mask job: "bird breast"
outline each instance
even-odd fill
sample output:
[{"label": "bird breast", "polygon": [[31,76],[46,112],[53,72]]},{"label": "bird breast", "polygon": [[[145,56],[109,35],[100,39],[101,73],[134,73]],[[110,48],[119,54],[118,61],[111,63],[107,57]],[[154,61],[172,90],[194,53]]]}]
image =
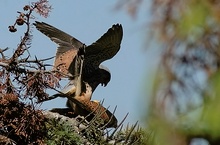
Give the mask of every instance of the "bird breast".
[{"label": "bird breast", "polygon": [[87,83],[85,83],[86,88],[86,92],[85,92],[84,96],[86,100],[91,100],[92,93],[92,89],[90,85]]}]

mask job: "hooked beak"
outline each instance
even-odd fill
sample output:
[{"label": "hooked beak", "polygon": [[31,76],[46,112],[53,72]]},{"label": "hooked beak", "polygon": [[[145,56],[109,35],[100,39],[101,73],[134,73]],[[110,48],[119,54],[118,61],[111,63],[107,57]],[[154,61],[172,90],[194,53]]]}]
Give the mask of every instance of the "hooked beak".
[{"label": "hooked beak", "polygon": [[102,86],[106,87],[107,84],[105,83],[101,83]]}]

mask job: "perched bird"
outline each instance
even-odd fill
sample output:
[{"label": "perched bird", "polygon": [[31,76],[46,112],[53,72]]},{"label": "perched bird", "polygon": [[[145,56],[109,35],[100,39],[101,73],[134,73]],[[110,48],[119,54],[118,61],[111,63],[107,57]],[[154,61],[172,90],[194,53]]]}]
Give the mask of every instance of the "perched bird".
[{"label": "perched bird", "polygon": [[[113,58],[119,50],[122,39],[123,33],[122,25],[118,24],[113,25],[104,35],[95,42],[88,46],[85,45],[81,42],[75,38],[68,34],[50,25],[43,22],[37,22],[33,25],[35,25],[38,30],[43,33],[47,36],[53,41],[59,45],[57,49],[56,55],[54,63],[55,70],[58,70],[63,75],[60,77],[69,76],[70,81],[64,88],[61,92],[67,96],[68,100],[67,105],[75,110],[79,110],[81,109],[85,111],[92,111],[88,108],[93,108],[94,104],[95,104],[91,99],[92,94],[95,90],[99,84],[106,86],[111,79],[111,75],[109,70],[101,64],[104,61]],[[80,105],[68,98],[70,97],[82,103]],[[57,94],[61,96],[63,94]],[[116,119],[115,123],[118,120],[114,117]],[[78,114],[83,114],[82,112]],[[107,111],[109,115],[109,111]]]},{"label": "perched bird", "polygon": [[95,117],[102,120],[99,125],[101,126],[105,126],[105,128],[109,128],[112,127],[116,128],[118,124],[117,118],[107,109],[100,104],[99,102],[95,101],[90,101],[82,99],[85,97],[74,98],[69,96],[67,97],[78,106],[74,109],[76,109],[73,115],[71,108],[55,108],[51,110],[51,112],[55,112],[69,117],[76,117],[77,115],[84,116],[85,116],[87,121],[90,121],[94,119],[94,117]]},{"label": "perched bird", "polygon": [[103,124],[101,125],[106,125],[106,127],[117,127],[117,124],[118,122],[115,116],[107,109],[100,104],[100,102],[96,101],[84,100],[83,98],[85,97],[79,97],[71,98],[73,97],[68,97],[68,99],[75,103],[77,106],[75,111],[73,112],[82,116],[86,116],[88,121],[91,121],[95,115],[98,115],[97,119],[98,118],[99,118],[103,120]]},{"label": "perched bird", "polygon": [[[118,24],[113,25],[104,35],[95,42],[88,46],[85,45],[81,42],[75,38],[68,34],[50,25],[43,22],[37,22],[34,24],[38,30],[43,33],[47,36],[53,41],[59,45],[57,49],[54,65],[55,68],[63,73],[64,75],[71,74],[73,78],[71,80],[62,92],[69,94],[75,93],[76,87],[76,82],[74,81],[74,77],[78,76],[79,71],[75,69],[80,67],[76,65],[82,64],[74,61],[75,56],[79,53],[80,48],[84,48],[85,53],[84,54],[83,62],[82,67],[81,82],[82,80],[81,88],[81,92],[87,93],[86,92],[88,85],[91,90],[91,95],[99,84],[106,86],[110,80],[111,75],[108,69],[100,64],[104,61],[113,58],[119,50],[122,39],[123,33],[122,25]],[[91,96],[87,98],[91,100]]]}]

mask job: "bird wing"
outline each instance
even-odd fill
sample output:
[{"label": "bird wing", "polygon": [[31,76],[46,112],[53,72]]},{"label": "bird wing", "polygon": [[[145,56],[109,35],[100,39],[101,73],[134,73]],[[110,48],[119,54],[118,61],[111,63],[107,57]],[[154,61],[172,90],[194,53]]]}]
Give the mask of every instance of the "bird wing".
[{"label": "bird wing", "polygon": [[100,38],[95,42],[85,48],[85,53],[86,51],[85,57],[85,61],[86,61],[85,65],[87,65],[86,68],[92,68],[90,67],[96,68],[104,61],[110,59],[114,56],[116,55],[116,54],[119,50],[123,35],[123,29],[121,25],[119,24],[115,24]]},{"label": "bird wing", "polygon": [[81,94],[82,88],[82,70],[84,59],[84,51],[85,47],[81,47],[83,48],[79,48],[80,50],[82,49],[84,50],[80,51],[81,53],[82,54],[78,53],[77,54],[71,63],[71,64],[68,70],[70,71],[68,72],[72,72],[73,78],[74,79],[70,79],[69,83],[60,91],[63,93],[69,95],[75,94],[75,96],[79,96]]},{"label": "bird wing", "polygon": [[59,45],[57,49],[56,56],[54,63],[54,67],[58,70],[65,74],[68,74],[68,70],[74,57],[76,56],[79,48],[82,47],[83,47],[83,43],[78,40],[70,35],[48,24],[43,22],[38,22],[37,20],[35,24],[34,24],[38,30],[47,36],[53,41]]}]

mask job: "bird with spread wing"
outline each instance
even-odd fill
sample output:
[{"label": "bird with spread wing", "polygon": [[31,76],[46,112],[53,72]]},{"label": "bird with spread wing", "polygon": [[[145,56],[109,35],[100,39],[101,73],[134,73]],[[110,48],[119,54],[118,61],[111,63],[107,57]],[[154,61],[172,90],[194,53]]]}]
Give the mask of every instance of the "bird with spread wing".
[{"label": "bird with spread wing", "polygon": [[[37,22],[34,24],[38,30],[43,33],[47,36],[53,41],[58,44],[58,46],[54,63],[54,68],[60,72],[61,72],[62,77],[67,76],[71,76],[70,81],[64,88],[58,96],[71,96],[75,99],[80,100],[80,102],[90,102],[92,94],[99,84],[106,86],[110,80],[111,75],[108,69],[100,64],[104,61],[113,58],[119,50],[122,39],[123,33],[122,25],[118,24],[113,25],[104,35],[95,42],[88,46],[85,45],[81,42],[75,38],[68,34],[50,25],[43,22]],[[67,105],[77,111],[76,107],[81,108],[79,104],[68,99]],[[87,103],[87,109],[88,111],[89,104],[96,104],[94,103]]]}]

